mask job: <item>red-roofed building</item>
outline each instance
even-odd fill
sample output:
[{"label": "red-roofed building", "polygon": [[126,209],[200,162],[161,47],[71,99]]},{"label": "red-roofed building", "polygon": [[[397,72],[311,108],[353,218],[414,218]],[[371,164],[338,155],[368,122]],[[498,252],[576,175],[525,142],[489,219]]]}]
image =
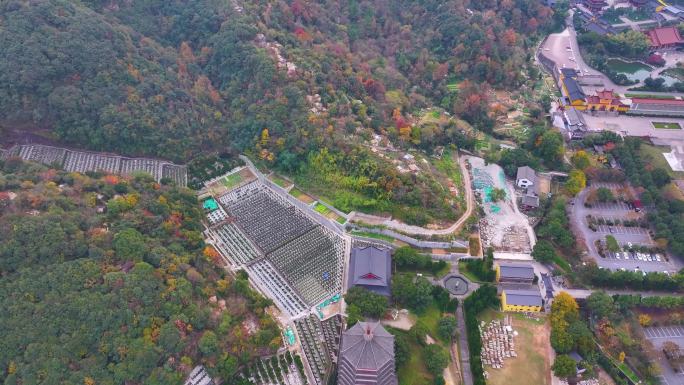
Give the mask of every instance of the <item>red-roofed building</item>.
[{"label": "red-roofed building", "polygon": [[632,98],[632,104],[654,104],[663,105],[680,106],[684,107],[684,100],[670,99],[664,99],[642,98]]},{"label": "red-roofed building", "polygon": [[603,90],[599,91],[596,91],[596,94],[587,97],[586,110],[595,111],[625,112],[630,109],[626,104],[622,103],[618,96],[611,90]]},{"label": "red-roofed building", "polygon": [[673,26],[668,27],[656,28],[647,32],[646,33],[650,40],[652,49],[670,49],[675,48],[683,43],[684,43],[677,27]]}]

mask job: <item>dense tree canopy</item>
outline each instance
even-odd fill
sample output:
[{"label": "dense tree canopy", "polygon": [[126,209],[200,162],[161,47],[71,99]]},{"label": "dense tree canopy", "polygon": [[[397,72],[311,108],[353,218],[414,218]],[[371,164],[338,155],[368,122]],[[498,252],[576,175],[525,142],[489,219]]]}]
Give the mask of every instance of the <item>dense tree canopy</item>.
[{"label": "dense tree canopy", "polygon": [[[150,176],[140,175],[128,178],[95,174],[91,177],[49,169],[43,166],[12,161],[0,166],[0,191],[18,194],[8,204],[0,206],[0,320],[4,335],[0,340],[0,371],[6,384],[67,383],[81,385],[86,377],[98,384],[144,383],[149,384],[179,384],[195,364],[204,364],[213,375],[225,379],[233,378],[236,370],[257,355],[273,352],[281,343],[280,334],[274,320],[263,311],[271,302],[251,290],[244,279],[231,277],[216,266],[215,251],[204,248],[200,232],[202,214],[192,191],[157,184]],[[98,208],[120,200],[117,210],[100,213]]]}]

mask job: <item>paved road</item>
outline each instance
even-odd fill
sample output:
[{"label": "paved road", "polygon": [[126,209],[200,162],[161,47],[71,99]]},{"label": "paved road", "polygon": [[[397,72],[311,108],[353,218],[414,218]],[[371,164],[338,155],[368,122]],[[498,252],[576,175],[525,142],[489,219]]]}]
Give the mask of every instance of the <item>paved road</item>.
[{"label": "paved road", "polygon": [[[572,68],[577,70],[584,75],[596,76],[600,76],[603,84],[597,87],[591,86],[584,86],[582,87],[587,95],[593,94],[597,90],[610,89],[620,94],[629,93],[658,94],[658,92],[649,92],[629,91],[628,89],[639,85],[621,86],[617,85],[601,72],[589,66],[584,60],[581,54],[577,40],[577,33],[573,26],[572,18],[574,13],[570,9],[566,24],[567,28],[560,33],[552,34],[549,35],[544,45],[540,47],[541,52],[556,63],[558,68]],[[674,93],[668,92],[663,94],[679,96],[684,96],[684,93]]]},{"label": "paved road", "polygon": [[410,225],[395,220],[367,214],[357,213],[350,213],[349,218],[350,221],[357,218],[367,223],[372,224],[383,225],[390,229],[398,231],[405,234],[426,236],[437,235],[446,235],[454,233],[457,230],[468,220],[474,208],[474,201],[472,188],[469,173],[465,165],[465,156],[460,156],[458,160],[463,178],[464,189],[466,193],[466,210],[462,216],[455,222],[447,228],[439,229],[430,229],[422,227]]}]

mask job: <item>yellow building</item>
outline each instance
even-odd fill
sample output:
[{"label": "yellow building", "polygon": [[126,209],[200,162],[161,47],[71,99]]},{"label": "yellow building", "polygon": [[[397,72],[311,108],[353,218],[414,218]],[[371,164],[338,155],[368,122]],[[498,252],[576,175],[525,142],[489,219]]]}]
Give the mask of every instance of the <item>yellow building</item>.
[{"label": "yellow building", "polygon": [[503,311],[520,312],[539,312],[543,311],[543,301],[540,292],[537,290],[514,290],[504,289],[501,293],[501,305]]},{"label": "yellow building", "polygon": [[622,103],[618,96],[611,90],[605,90],[601,91],[596,91],[596,95],[593,95],[586,98],[586,104],[582,107],[578,107],[578,109],[592,111],[625,112],[629,110],[629,106]]}]

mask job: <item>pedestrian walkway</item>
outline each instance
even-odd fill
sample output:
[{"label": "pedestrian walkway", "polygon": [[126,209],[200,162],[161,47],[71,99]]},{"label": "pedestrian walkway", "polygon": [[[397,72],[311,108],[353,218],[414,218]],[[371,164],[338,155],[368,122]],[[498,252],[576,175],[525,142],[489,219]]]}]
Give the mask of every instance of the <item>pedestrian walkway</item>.
[{"label": "pedestrian walkway", "polygon": [[463,385],[473,385],[473,378],[470,366],[468,341],[467,340],[467,335],[465,323],[465,318],[462,305],[459,305],[456,314],[460,355],[460,359],[463,381]]}]

